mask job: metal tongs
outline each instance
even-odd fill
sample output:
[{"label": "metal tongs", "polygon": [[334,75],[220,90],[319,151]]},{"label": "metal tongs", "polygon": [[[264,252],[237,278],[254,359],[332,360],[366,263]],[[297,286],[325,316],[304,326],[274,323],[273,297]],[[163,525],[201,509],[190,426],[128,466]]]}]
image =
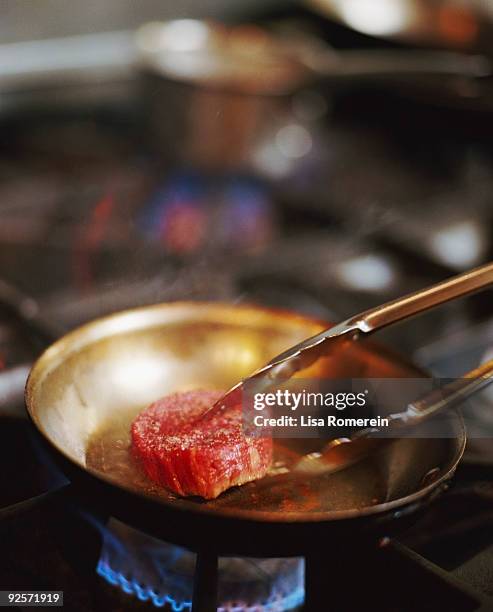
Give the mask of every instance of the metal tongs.
[{"label": "metal tongs", "polygon": [[363,459],[373,452],[380,449],[383,441],[389,441],[411,430],[436,415],[457,406],[488,385],[493,381],[493,359],[485,363],[439,389],[436,389],[407,405],[404,411],[386,416],[390,422],[385,429],[385,438],[377,437],[381,430],[378,426],[361,429],[350,437],[335,438],[327,443],[320,452],[309,453],[301,457],[294,469],[298,472],[303,472],[310,475],[332,473],[346,468]]},{"label": "metal tongs", "polygon": [[[255,381],[255,388],[266,390],[292,377],[295,373],[312,365],[319,359],[340,348],[346,343],[358,340],[386,327],[421,313],[451,300],[465,296],[493,284],[493,262],[454,277],[448,280],[358,314],[296,345],[272,359],[268,364],[254,372],[251,376],[230,389],[215,405],[222,407],[238,402],[245,384]],[[410,404],[405,412],[393,415],[391,427],[413,426],[444,408],[454,405],[482,388],[492,380],[493,372],[493,362],[489,362],[448,385],[440,391],[440,395],[431,395]],[[330,463],[328,455],[331,450],[340,457],[333,463],[340,469],[370,451],[378,440],[370,439],[375,430],[361,430],[352,438],[339,438],[329,443],[319,456],[324,459],[326,471]],[[348,447],[342,451],[342,444]]]}]

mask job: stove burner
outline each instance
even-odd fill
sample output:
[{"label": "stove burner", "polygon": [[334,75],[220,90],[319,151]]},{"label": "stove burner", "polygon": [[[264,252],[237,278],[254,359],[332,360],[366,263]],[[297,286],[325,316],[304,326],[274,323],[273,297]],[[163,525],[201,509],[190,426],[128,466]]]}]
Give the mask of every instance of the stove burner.
[{"label": "stove burner", "polygon": [[[186,549],[163,542],[134,529],[112,518],[103,530],[103,546],[96,570],[98,574],[111,585],[119,587],[123,592],[136,597],[141,601],[149,601],[156,607],[169,606],[175,612],[191,610],[196,555]],[[304,602],[304,562],[301,558],[281,559],[220,558],[219,563],[219,612],[284,612],[298,608]]]},{"label": "stove burner", "polygon": [[180,612],[186,610],[191,610],[192,603],[188,600],[179,602],[167,594],[161,595],[153,589],[149,587],[143,587],[134,580],[129,580],[121,573],[115,571],[105,562],[100,560],[97,567],[97,573],[106,580],[109,584],[120,587],[125,593],[137,596],[140,601],[151,601],[155,607],[162,607],[168,603],[174,612]]},{"label": "stove burner", "polygon": [[226,249],[237,251],[262,248],[271,243],[276,231],[276,224],[271,197],[263,183],[252,176],[234,175],[209,177],[196,173],[182,171],[174,173],[156,189],[138,216],[138,229],[143,236],[165,251],[172,254],[202,253],[207,245],[213,244],[215,249]]}]

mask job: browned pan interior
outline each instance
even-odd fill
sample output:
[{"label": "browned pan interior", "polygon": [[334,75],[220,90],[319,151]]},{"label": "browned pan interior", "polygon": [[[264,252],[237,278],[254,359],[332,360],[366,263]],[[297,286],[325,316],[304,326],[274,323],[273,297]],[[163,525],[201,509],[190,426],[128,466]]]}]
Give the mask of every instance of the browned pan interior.
[{"label": "browned pan interior", "polygon": [[[341,472],[309,478],[297,475],[288,469],[297,457],[320,446],[320,440],[276,440],[275,461],[271,473],[262,480],[229,490],[215,500],[181,499],[151,483],[131,455],[129,447],[129,427],[134,416],[155,399],[174,391],[195,388],[226,389],[283,350],[322,329],[324,324],[294,314],[251,307],[177,302],[117,314],[84,326],[57,342],[42,356],[33,369],[27,388],[28,409],[37,427],[62,454],[97,477],[163,504],[174,504],[186,509],[275,521],[324,519],[377,512],[425,493],[452,472],[461,455],[465,441],[464,431],[457,421],[451,422],[450,437],[442,439],[412,438],[384,444],[379,453]],[[311,375],[329,377],[415,377],[421,375],[416,369],[379,348],[354,344],[344,352],[325,359],[312,368]]]}]

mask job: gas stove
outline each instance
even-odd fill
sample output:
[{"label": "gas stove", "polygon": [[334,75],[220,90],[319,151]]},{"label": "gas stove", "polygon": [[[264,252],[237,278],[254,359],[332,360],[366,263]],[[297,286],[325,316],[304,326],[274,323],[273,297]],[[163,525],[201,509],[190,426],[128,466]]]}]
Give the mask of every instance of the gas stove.
[{"label": "gas stove", "polygon": [[[314,543],[314,554],[309,563],[303,559],[221,558],[219,564],[218,592],[221,612],[258,612],[264,610],[357,610],[364,606],[370,609],[395,610],[403,611],[448,609],[460,612],[492,609],[493,595],[491,569],[493,542],[488,536],[491,532],[493,488],[490,470],[465,464],[459,471],[453,487],[396,537],[382,539],[373,547],[363,546],[349,550]],[[2,418],[2,465],[14,464],[17,479],[8,471],[2,475],[2,510],[0,514],[2,541],[0,587],[11,590],[64,590],[64,604],[74,610],[151,610],[156,607],[176,611],[190,610],[197,573],[194,553],[151,537],[113,519],[106,522],[74,505],[67,492],[66,483],[52,465],[47,465],[32,439],[27,425],[19,420]],[[22,448],[22,461],[13,463],[12,458],[18,454]]]},{"label": "gas stove", "polygon": [[[84,106],[54,107],[36,101],[1,116],[0,169],[0,277],[30,297],[27,306],[55,336],[100,315],[138,305],[180,299],[242,301],[285,307],[333,321],[488,260],[493,252],[489,198],[493,184],[493,153],[482,113],[435,106],[403,95],[372,87],[309,95],[296,101],[297,114],[309,122],[279,128],[277,158],[262,157],[271,164],[266,174],[245,169],[204,171],[164,159],[159,149],[149,145],[137,91],[133,83],[118,101],[94,95]],[[23,408],[22,392],[28,369],[44,342],[0,305],[0,534],[0,590],[64,590],[65,604],[70,610],[190,610],[196,584],[212,579],[207,564],[197,565],[194,553],[139,532],[113,518],[93,516],[73,500],[64,477],[37,446]],[[218,598],[221,612],[380,610],[384,611],[449,610],[458,611],[493,610],[493,503],[492,396],[485,391],[474,403],[475,433],[450,489],[398,533],[350,550],[314,545],[310,559],[221,558],[219,563]],[[484,292],[382,333],[383,339],[438,376],[456,376],[490,356],[493,334],[489,294]],[[278,164],[283,153],[290,164]]]}]

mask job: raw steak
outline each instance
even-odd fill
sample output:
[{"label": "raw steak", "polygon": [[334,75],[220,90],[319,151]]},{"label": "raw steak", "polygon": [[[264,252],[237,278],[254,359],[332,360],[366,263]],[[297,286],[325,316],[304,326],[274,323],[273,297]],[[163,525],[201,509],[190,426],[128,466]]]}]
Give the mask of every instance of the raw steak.
[{"label": "raw steak", "polygon": [[227,489],[262,477],[270,467],[272,459],[272,438],[248,438],[243,434],[241,404],[223,409],[215,408],[205,413],[223,393],[216,391],[197,390],[169,395],[157,401],[139,414],[132,424],[131,431],[133,451],[141,461],[148,476],[155,482],[182,496],[195,495],[208,499],[214,498]]}]

